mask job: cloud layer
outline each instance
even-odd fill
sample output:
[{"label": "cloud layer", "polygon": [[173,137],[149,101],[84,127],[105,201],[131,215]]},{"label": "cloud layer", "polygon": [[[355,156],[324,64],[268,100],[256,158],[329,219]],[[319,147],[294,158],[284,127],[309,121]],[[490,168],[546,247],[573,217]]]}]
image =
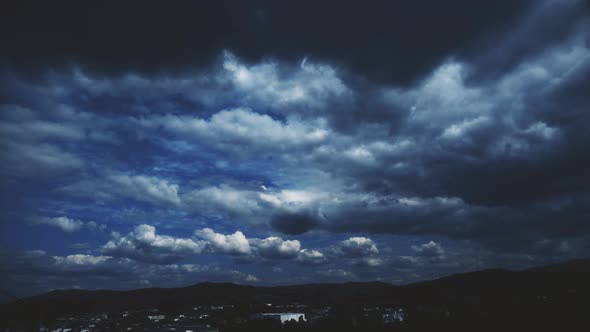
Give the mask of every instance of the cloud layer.
[{"label": "cloud layer", "polygon": [[[137,287],[128,276],[148,275],[149,284],[167,286],[165,275],[180,283],[194,278],[267,283],[380,280],[403,283],[451,273],[487,267],[520,267],[589,255],[590,170],[588,121],[590,61],[588,4],[583,1],[527,1],[478,4],[460,0],[441,3],[379,3],[372,6],[304,2],[295,6],[270,0],[249,4],[173,4],[165,8],[143,5],[139,14],[131,3],[109,11],[109,5],[84,11],[76,4],[33,11],[23,3],[3,11],[0,31],[19,31],[19,38],[8,38],[0,62],[0,195],[0,231],[4,253],[1,262],[6,282],[24,288],[44,272],[56,277],[54,286],[49,280],[34,289],[65,287],[104,276],[113,284]],[[108,28],[101,24],[105,12],[113,13]],[[168,24],[152,25],[155,17]]]}]

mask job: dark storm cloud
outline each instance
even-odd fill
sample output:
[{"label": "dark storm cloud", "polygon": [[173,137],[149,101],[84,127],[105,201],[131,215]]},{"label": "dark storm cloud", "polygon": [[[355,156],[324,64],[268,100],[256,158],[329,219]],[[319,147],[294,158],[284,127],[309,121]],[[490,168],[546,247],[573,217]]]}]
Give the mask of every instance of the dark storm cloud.
[{"label": "dark storm cloud", "polygon": [[152,1],[106,2],[89,5],[71,1],[60,1],[51,3],[19,2],[4,6],[1,22],[3,46],[3,60],[12,67],[31,72],[69,64],[82,65],[92,71],[109,73],[177,71],[189,67],[201,67],[211,63],[222,49],[229,49],[251,62],[268,56],[298,61],[304,56],[341,65],[363,74],[375,80],[397,83],[409,82],[426,73],[450,54],[469,54],[482,40],[491,41],[525,15],[531,1],[499,1],[480,3],[464,0],[441,2],[426,1],[400,2],[385,1],[357,2],[325,1],[258,1],[250,2],[210,1],[201,2],[181,1],[165,5]]},{"label": "dark storm cloud", "polygon": [[[538,1],[535,5],[536,9],[525,16],[519,22],[517,29],[508,29],[503,32],[492,32],[493,37],[488,40],[484,39],[480,40],[480,44],[466,52],[473,56],[473,63],[477,68],[470,79],[495,79],[525,62],[530,58],[545,51],[553,45],[562,41],[581,28],[581,24],[588,15],[590,8],[590,1],[565,0],[563,1]],[[487,52],[480,52],[483,48]],[[495,44],[492,48],[490,42]]]},{"label": "dark storm cloud", "polygon": [[270,225],[276,230],[285,234],[291,234],[295,235],[305,233],[311,229],[315,228],[318,223],[317,217],[307,213],[293,213],[286,212],[282,213],[279,213],[273,216],[271,220]]},{"label": "dark storm cloud", "polygon": [[[392,103],[411,109],[401,120],[390,139],[371,143],[371,135],[388,126],[367,127],[363,136],[368,139],[355,150],[349,150],[356,158],[349,158],[329,152],[315,153],[318,163],[332,169],[339,175],[352,178],[353,183],[362,185],[366,190],[385,194],[402,192],[406,195],[425,197],[458,197],[471,204],[491,206],[524,204],[570,194],[583,193],[589,191],[588,160],[585,150],[589,135],[582,125],[587,119],[588,100],[582,91],[588,87],[588,49],[584,40],[587,29],[577,29],[571,36],[556,45],[548,46],[548,50],[529,59],[526,63],[492,82],[466,83],[469,67],[464,63],[443,65],[416,88],[392,93]],[[578,23],[588,29],[588,19]]]}]

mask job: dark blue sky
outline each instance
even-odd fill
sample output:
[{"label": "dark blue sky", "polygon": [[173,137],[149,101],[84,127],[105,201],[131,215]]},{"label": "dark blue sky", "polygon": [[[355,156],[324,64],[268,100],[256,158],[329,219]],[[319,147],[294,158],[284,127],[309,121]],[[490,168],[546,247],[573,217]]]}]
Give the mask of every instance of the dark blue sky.
[{"label": "dark blue sky", "polygon": [[583,1],[493,1],[486,2],[458,1],[419,1],[408,4],[390,2],[326,3],[280,1],[173,3],[108,3],[90,8],[71,2],[13,5],[1,14],[0,97],[0,277],[1,288],[22,296],[60,288],[128,288],[187,285],[201,281],[226,281],[259,285],[376,280],[402,284],[458,272],[493,267],[519,268],[590,255],[590,131],[590,51],[588,3]]}]

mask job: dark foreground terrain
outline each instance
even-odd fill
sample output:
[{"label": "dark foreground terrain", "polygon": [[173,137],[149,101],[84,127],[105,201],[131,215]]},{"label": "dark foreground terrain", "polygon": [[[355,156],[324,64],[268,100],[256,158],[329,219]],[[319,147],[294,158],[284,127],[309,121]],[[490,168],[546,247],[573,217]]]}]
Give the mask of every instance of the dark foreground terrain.
[{"label": "dark foreground terrain", "polygon": [[[497,269],[454,275],[431,281],[403,286],[396,286],[384,283],[316,284],[274,287],[257,287],[223,283],[202,283],[182,288],[153,288],[128,291],[99,291],[69,290],[57,291],[0,305],[0,331],[274,331],[534,331],[590,331],[590,260],[577,260],[571,262],[519,271]],[[288,314],[294,314],[297,319],[282,321]]]}]

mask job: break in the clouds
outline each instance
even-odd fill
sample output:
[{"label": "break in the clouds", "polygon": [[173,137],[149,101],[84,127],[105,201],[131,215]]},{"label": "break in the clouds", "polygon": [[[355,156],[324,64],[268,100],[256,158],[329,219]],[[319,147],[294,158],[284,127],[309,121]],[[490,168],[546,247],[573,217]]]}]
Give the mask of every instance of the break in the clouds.
[{"label": "break in the clouds", "polygon": [[181,285],[204,280],[267,284],[362,280],[379,280],[402,283],[468,270],[497,266],[518,268],[590,254],[590,185],[588,143],[590,55],[588,4],[584,1],[500,1],[485,3],[420,1],[413,3],[286,3],[273,1],[229,3],[124,4],[111,11],[109,4],[90,10],[75,5],[14,4],[2,12],[0,35],[6,40],[0,59],[0,225],[2,286],[24,294],[65,287],[118,288]]}]

